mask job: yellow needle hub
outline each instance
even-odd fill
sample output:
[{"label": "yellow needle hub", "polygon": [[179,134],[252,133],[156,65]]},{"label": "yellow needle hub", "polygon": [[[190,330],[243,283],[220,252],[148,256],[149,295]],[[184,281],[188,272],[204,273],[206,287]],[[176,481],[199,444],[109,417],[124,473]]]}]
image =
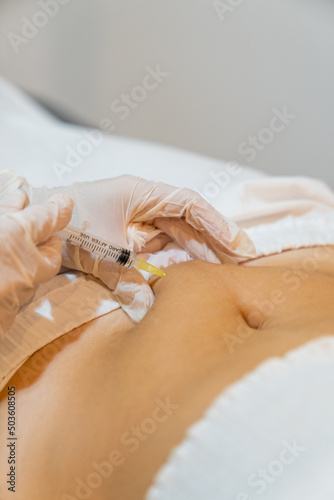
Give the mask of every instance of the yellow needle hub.
[{"label": "yellow needle hub", "polygon": [[147,262],[142,259],[139,262],[138,266],[137,264],[137,270],[142,270],[161,277],[165,277],[166,273],[158,268]]}]

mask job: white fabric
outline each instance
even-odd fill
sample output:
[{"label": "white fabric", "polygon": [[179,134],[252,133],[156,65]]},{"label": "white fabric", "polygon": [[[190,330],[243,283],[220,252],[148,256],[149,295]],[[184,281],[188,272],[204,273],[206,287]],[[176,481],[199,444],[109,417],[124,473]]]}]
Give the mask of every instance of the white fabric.
[{"label": "white fabric", "polygon": [[[227,164],[223,162],[181,150],[152,143],[101,133],[102,139],[96,146],[92,145],[92,151],[86,156],[82,156],[80,164],[64,174],[60,180],[55,173],[55,163],[65,164],[69,148],[80,149],[80,141],[88,141],[86,134],[92,131],[85,128],[60,122],[46,112],[19,90],[0,77],[0,152],[1,170],[10,169],[25,176],[30,185],[37,187],[41,186],[54,187],[60,185],[69,185],[75,182],[96,180],[128,174],[181,187],[185,186],[202,192],[208,182],[213,182],[210,173],[223,171]],[[229,175],[229,187],[240,179],[252,179],[264,177],[264,174],[249,167],[242,167],[237,175]],[[215,200],[207,199],[216,207],[222,197],[218,196]]]},{"label": "white fabric", "polygon": [[306,247],[328,245],[334,244],[334,210],[330,210],[322,215],[317,215],[312,212],[308,214],[296,217],[290,215],[272,223],[264,224],[245,229],[246,233],[251,237],[256,247],[257,253],[257,257],[270,255],[291,249],[297,249],[301,247]]},{"label": "white fabric", "polygon": [[303,177],[279,177],[271,178],[265,177],[261,179],[242,181],[232,186],[227,190],[219,208],[223,213],[241,226],[254,242],[257,252],[257,257],[282,252],[283,250],[320,245],[327,245],[334,244],[334,193],[326,184],[319,180]]},{"label": "white fabric", "polygon": [[146,496],[146,500],[253,500],[260,497],[269,500],[332,500],[334,496],[333,470],[334,466],[334,336],[328,336],[313,341],[291,352],[283,358],[272,358],[263,363],[254,371],[224,391],[212,404],[203,418],[190,428],[184,441],[171,454],[168,463],[162,467]]}]

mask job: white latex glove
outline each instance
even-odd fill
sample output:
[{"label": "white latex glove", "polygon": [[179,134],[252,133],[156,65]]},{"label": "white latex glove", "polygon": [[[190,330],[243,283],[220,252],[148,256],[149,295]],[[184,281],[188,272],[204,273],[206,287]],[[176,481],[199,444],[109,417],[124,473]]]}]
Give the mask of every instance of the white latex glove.
[{"label": "white latex glove", "polygon": [[65,227],[69,223],[72,214],[73,202],[65,195],[56,195],[44,205],[24,208],[28,201],[26,193],[15,188],[15,182],[5,185],[4,179],[19,180],[18,185],[23,185],[25,180],[9,172],[0,172],[0,273],[1,277],[0,286],[0,341],[14,321],[20,306],[26,301],[33,296],[39,284],[47,281],[57,274],[61,265],[62,242],[59,238],[51,237],[53,233]]},{"label": "white latex glove", "polygon": [[26,193],[22,188],[23,186],[27,186],[27,182],[25,178],[15,173],[8,170],[0,171],[0,216],[8,213],[17,211],[23,209],[29,203],[28,197]]},{"label": "white latex glove", "polygon": [[[71,186],[53,189],[41,188],[30,188],[29,197],[33,203],[43,201],[50,193],[61,192],[71,196],[75,203],[71,225],[97,235],[115,244],[137,252],[158,252],[170,241],[175,241],[195,259],[200,259],[215,263],[223,262],[226,255],[233,256],[235,260],[249,258],[255,255],[255,247],[245,232],[234,223],[221,215],[196,192],[131,176],[120,177],[85,183],[76,183]],[[114,291],[121,306],[134,321],[140,321],[152,304],[154,299],[152,291],[140,273],[134,269],[127,269],[121,266],[104,261],[81,249],[64,244],[63,265],[93,274]]]}]

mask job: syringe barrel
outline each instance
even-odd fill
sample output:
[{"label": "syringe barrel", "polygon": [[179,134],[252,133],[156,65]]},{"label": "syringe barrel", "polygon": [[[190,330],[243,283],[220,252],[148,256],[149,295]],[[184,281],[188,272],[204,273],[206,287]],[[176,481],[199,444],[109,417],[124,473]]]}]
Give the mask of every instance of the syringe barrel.
[{"label": "syringe barrel", "polygon": [[109,241],[99,237],[89,232],[78,229],[72,226],[67,226],[66,228],[54,234],[60,238],[65,242],[84,249],[106,260],[123,266],[129,268],[133,266],[136,259],[136,254],[129,250],[113,244]]}]

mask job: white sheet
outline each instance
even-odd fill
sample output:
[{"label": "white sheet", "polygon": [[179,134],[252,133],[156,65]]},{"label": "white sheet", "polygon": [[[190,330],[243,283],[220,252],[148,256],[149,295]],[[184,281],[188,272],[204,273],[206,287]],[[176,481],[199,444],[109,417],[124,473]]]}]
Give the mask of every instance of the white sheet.
[{"label": "white sheet", "polygon": [[[0,153],[1,169],[8,168],[26,176],[29,183],[34,186],[45,185],[49,187],[71,184],[75,182],[100,179],[122,175],[126,173],[179,186],[186,186],[203,191],[212,180],[210,172],[219,172],[226,167],[227,163],[188,152],[151,143],[108,134],[104,134],[100,143],[92,148],[91,153],[84,157],[77,167],[67,167],[72,171],[64,172],[61,180],[56,174],[55,164],[60,163],[66,166],[66,156],[71,148],[80,150],[80,141],[86,141],[91,130],[60,122],[47,113],[11,84],[0,78]],[[230,177],[230,184],[243,179],[264,177],[262,173],[248,167],[242,167],[239,175]],[[98,130],[100,138],[103,134]]]},{"label": "white sheet", "polygon": [[160,470],[146,496],[145,500],[253,500],[262,498],[266,500],[332,500],[334,493],[333,468],[334,460],[334,435],[333,431],[334,405],[333,389],[334,381],[334,336],[320,338],[292,351],[283,358],[272,358],[263,363],[255,370],[222,392],[210,406],[203,418],[190,427],[183,442],[173,450],[168,461]]}]

